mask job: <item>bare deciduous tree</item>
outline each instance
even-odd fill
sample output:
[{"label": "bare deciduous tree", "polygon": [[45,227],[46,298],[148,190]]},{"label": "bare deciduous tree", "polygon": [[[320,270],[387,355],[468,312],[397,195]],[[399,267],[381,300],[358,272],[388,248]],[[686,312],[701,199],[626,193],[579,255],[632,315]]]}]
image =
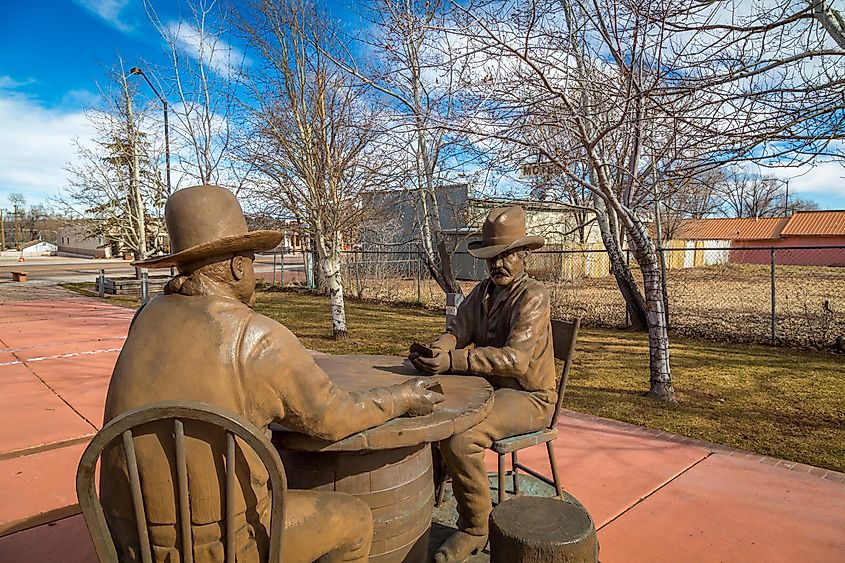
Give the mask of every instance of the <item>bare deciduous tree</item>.
[{"label": "bare deciduous tree", "polygon": [[787,189],[788,181],[773,177],[750,172],[734,167],[728,167],[720,181],[714,185],[714,193],[718,200],[720,214],[728,217],[747,218],[781,217],[796,211],[806,211],[819,208],[815,203],[795,196],[789,197]]},{"label": "bare deciduous tree", "polygon": [[[757,161],[769,165],[803,162],[834,151],[829,141],[842,136],[841,49],[825,46],[826,36],[818,34],[812,7],[786,5],[772,12],[753,7],[749,15],[739,15],[733,1],[616,2],[532,0],[517,5],[483,1],[460,8],[464,16],[461,30],[474,45],[474,54],[485,74],[475,85],[475,100],[486,120],[477,117],[463,125],[483,135],[524,149],[524,158],[539,154],[568,180],[592,191],[603,238],[617,282],[631,310],[644,312],[649,331],[651,395],[665,400],[673,397],[661,273],[655,241],[661,237],[662,202],[695,177],[731,162]],[[623,238],[632,249],[642,276],[642,294],[621,253]]]},{"label": "bare deciduous tree", "polygon": [[135,84],[128,81],[122,59],[109,74],[109,83],[100,89],[102,106],[88,110],[87,115],[95,136],[90,140],[74,140],[78,160],[68,166],[69,184],[63,191],[56,202],[66,215],[83,223],[88,235],[104,235],[116,241],[124,248],[131,249],[137,261],[149,255],[149,241],[155,240],[160,230],[163,186],[156,164],[159,160],[156,145],[144,131],[145,116],[134,108]]},{"label": "bare deciduous tree", "polygon": [[368,211],[361,196],[381,178],[380,157],[373,142],[378,133],[374,126],[375,117],[362,95],[362,91],[349,81],[348,75],[333,63],[327,52],[336,52],[330,18],[314,3],[308,0],[283,0],[276,2],[254,2],[238,22],[250,44],[256,60],[246,80],[255,105],[250,108],[248,136],[244,144],[243,158],[258,174],[249,185],[250,192],[266,211],[278,213],[287,211],[295,215],[304,231],[315,242],[321,267],[331,299],[333,336],[344,339],[347,329],[341,268],[343,236],[353,234]]},{"label": "bare deciduous tree", "polygon": [[363,27],[355,39],[364,52],[373,56],[366,64],[359,64],[351,48],[333,59],[348,72],[369,86],[381,105],[384,132],[379,141],[388,145],[395,163],[391,176],[384,179],[384,187],[410,192],[416,208],[416,221],[421,257],[432,277],[445,293],[461,293],[462,289],[453,276],[451,265],[452,248],[448,245],[449,237],[444,233],[443,218],[450,203],[444,200],[444,186],[463,182],[469,152],[465,151],[465,136],[438,125],[455,117],[460,105],[459,96],[466,79],[468,61],[460,55],[464,46],[454,43],[456,37],[444,32],[449,22],[448,0],[425,2],[399,0],[370,0],[364,14],[371,25]]},{"label": "bare deciduous tree", "polygon": [[236,97],[237,77],[245,61],[243,53],[231,44],[228,4],[215,0],[183,0],[180,4],[185,15],[180,20],[162,21],[150,2],[145,0],[145,6],[149,18],[166,43],[169,65],[156,68],[155,73],[165,97],[175,97],[176,103],[171,105],[174,162],[182,174],[178,176],[200,184],[225,184],[236,188],[240,181],[235,162],[232,144],[234,133],[232,119],[237,101]]},{"label": "bare deciduous tree", "polygon": [[8,195],[8,200],[12,206],[13,228],[13,244],[16,245],[23,240],[21,225],[25,211],[26,199],[25,194],[18,192],[13,192]]}]

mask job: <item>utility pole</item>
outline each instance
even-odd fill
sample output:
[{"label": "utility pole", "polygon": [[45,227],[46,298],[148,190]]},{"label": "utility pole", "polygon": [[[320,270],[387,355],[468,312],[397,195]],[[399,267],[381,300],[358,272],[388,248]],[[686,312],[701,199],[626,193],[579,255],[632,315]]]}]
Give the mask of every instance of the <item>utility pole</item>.
[{"label": "utility pole", "polygon": [[3,216],[3,211],[4,210],[0,209],[0,251],[4,251],[6,246],[5,239],[5,224]]},{"label": "utility pole", "polygon": [[789,217],[789,179],[785,179],[785,216]]},{"label": "utility pole", "polygon": [[169,139],[168,108],[168,102],[158,91],[140,67],[133,67],[129,70],[131,75],[138,75],[142,77],[162,104],[163,108],[165,145],[166,171],[166,178],[167,196],[169,197],[172,191],[171,182],[170,147]]}]

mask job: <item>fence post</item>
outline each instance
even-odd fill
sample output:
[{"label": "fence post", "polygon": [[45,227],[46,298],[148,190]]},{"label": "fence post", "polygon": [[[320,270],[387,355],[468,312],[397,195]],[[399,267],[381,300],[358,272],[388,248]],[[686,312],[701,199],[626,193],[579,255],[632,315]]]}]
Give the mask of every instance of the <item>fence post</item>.
[{"label": "fence post", "polygon": [[775,344],[777,340],[777,327],[776,304],[776,252],[775,248],[770,248],[770,273],[771,281],[770,285],[771,289],[771,343]]},{"label": "fence post", "polygon": [[353,248],[354,269],[355,273],[356,285],[356,293],[358,298],[361,299],[363,298],[363,289],[360,276],[360,262],[363,257],[359,258],[358,254],[358,250],[354,249]]},{"label": "fence post", "polygon": [[273,261],[272,280],[271,285],[275,286],[276,284],[276,254],[277,253],[273,252]]},{"label": "fence post", "polygon": [[105,297],[105,290],[104,286],[105,276],[105,270],[100,268],[98,281],[99,297],[103,300]]},{"label": "fence post", "polygon": [[285,280],[284,281],[285,269],[285,261],[284,246],[282,246],[280,253],[280,284],[281,288],[284,288]]},{"label": "fence post", "polygon": [[457,314],[457,310],[461,303],[464,299],[464,295],[460,293],[446,293],[446,306],[445,317],[446,315],[445,325],[447,330],[450,328]]},{"label": "fence post", "polygon": [[662,248],[662,242],[658,239],[657,244],[660,272],[661,291],[664,307],[664,321],[667,329],[670,327],[668,289],[667,283],[666,249]]},{"label": "fence post", "polygon": [[[630,311],[626,300],[624,304],[625,314],[625,324],[626,328],[631,327]],[[630,268],[630,249],[626,247],[626,268]],[[609,258],[609,253],[608,256]]]},{"label": "fence post", "polygon": [[149,299],[149,287],[148,272],[145,268],[141,274],[141,285],[140,296],[142,305],[146,305]]},{"label": "fence post", "polygon": [[417,256],[416,267],[417,296],[417,304],[421,304],[421,261],[419,256]]}]

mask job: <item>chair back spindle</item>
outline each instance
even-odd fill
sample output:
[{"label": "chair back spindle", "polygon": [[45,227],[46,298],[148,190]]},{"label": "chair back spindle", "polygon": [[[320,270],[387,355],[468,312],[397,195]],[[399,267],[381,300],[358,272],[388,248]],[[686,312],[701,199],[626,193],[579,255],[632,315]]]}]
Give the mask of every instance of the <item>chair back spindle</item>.
[{"label": "chair back spindle", "polygon": [[143,563],[152,563],[152,557],[142,492],[132,432],[130,428],[122,433],[122,439],[124,451],[129,477],[132,502]]},{"label": "chair back spindle", "polygon": [[163,401],[143,406],[119,415],[103,427],[92,440],[84,452],[78,466],[76,484],[78,499],[100,563],[113,563],[118,561],[117,551],[97,494],[95,482],[96,465],[104,450],[117,438],[121,437],[128,470],[132,505],[143,563],[152,563],[152,553],[142,491],[143,485],[139,472],[132,429],[155,421],[172,420],[175,452],[176,494],[178,509],[178,532],[180,537],[182,562],[193,563],[193,546],[184,421],[189,420],[222,428],[226,433],[225,486],[225,557],[227,562],[236,563],[236,529],[235,524],[237,491],[235,437],[239,438],[253,449],[268,470],[271,490],[271,506],[269,540],[269,561],[275,563],[281,561],[284,520],[284,498],[287,488],[284,468],[278,453],[264,434],[238,415],[212,405],[190,401]]},{"label": "chair back spindle", "polygon": [[236,563],[236,548],[235,507],[236,478],[235,471],[235,443],[234,436],[227,431],[226,436],[227,453],[226,456],[226,498],[225,502],[226,514],[226,561],[229,563]]},{"label": "chair back spindle", "polygon": [[174,430],[177,472],[177,482],[181,539],[182,549],[181,554],[183,563],[193,563],[193,544],[191,526],[191,514],[190,510],[187,468],[184,427],[183,422],[177,418],[174,422]]}]

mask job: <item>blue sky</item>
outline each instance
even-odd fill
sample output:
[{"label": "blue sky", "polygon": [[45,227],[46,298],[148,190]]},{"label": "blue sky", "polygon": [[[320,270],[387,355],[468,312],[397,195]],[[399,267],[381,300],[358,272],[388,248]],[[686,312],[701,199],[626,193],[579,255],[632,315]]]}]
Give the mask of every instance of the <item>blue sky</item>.
[{"label": "blue sky", "polygon": [[[129,67],[143,60],[163,62],[164,44],[147,18],[141,0],[45,0],[34,2],[12,0],[5,3],[0,28],[0,44],[5,55],[0,61],[0,202],[0,208],[9,207],[8,193],[23,192],[30,203],[43,202],[66,184],[65,166],[74,158],[71,139],[89,135],[83,109],[96,101],[97,84],[116,61],[118,51]],[[790,193],[813,199],[824,209],[845,209],[845,169],[838,163],[824,163],[813,168],[775,170],[777,176],[790,179]],[[178,2],[163,0],[155,3],[162,21],[178,19]],[[349,22],[351,12],[343,10],[343,17]]]},{"label": "blue sky", "polygon": [[[0,207],[8,207],[8,193],[24,192],[29,203],[43,202],[66,184],[64,166],[75,157],[70,142],[76,136],[83,138],[89,135],[83,110],[97,101],[97,82],[103,80],[109,67],[116,62],[118,51],[129,66],[142,59],[157,60],[164,56],[163,43],[147,19],[141,2],[128,0],[48,0],[37,2],[9,2],[5,4],[0,29],[0,43],[6,55],[0,61],[0,170]],[[162,14],[163,17],[177,17],[177,14]],[[165,8],[173,3],[163,2]]]}]

